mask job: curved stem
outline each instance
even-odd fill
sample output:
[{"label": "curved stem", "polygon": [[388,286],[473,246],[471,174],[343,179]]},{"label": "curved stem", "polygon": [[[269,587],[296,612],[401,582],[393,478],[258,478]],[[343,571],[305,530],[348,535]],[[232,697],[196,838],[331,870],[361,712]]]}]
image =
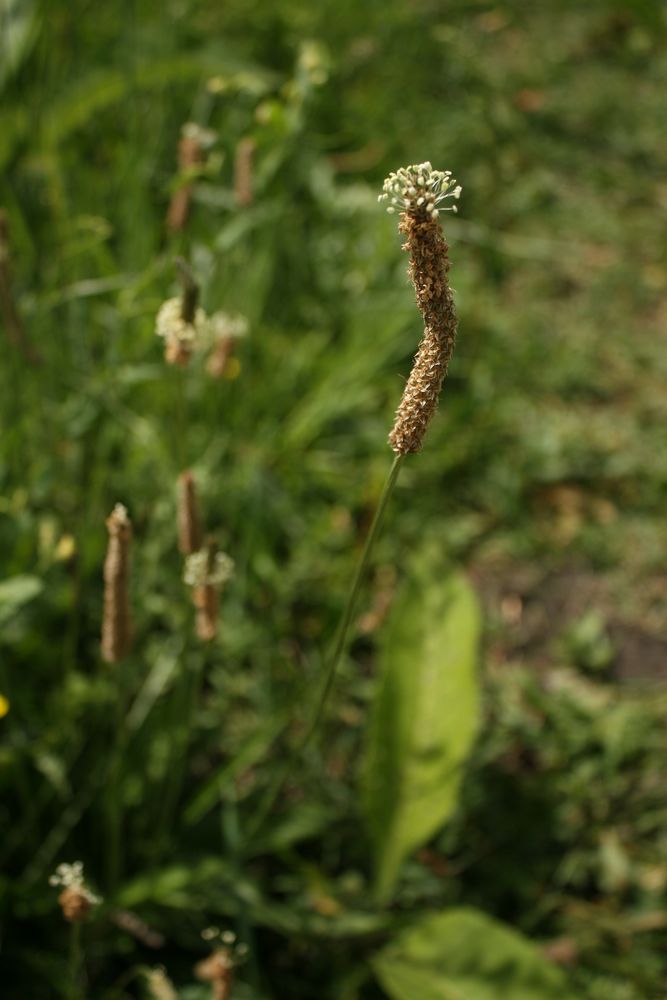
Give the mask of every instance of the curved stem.
[{"label": "curved stem", "polygon": [[312,719],[305,732],[292,751],[288,753],[283,767],[277,771],[277,776],[269,787],[250,831],[255,832],[268,814],[280,792],[292,768],[295,758],[301,755],[307,747],[315,734],[321,721],[332,688],[339,663],[346,648],[351,625],[359,594],[372,553],[383,523],[387,507],[396,483],[404,455],[396,454],[378,503],[351,586],[338,630],[332,654],[326,666],[325,678]]},{"label": "curved stem", "polygon": [[403,455],[396,454],[378,504],[351,587],[338,631],[333,653],[328,663],[325,680],[312,721],[297,747],[297,752],[301,752],[306,748],[319,726],[334,680],[337,669],[346,647],[351,624],[363,580],[377,539],[384,520],[384,516],[398,476]]}]

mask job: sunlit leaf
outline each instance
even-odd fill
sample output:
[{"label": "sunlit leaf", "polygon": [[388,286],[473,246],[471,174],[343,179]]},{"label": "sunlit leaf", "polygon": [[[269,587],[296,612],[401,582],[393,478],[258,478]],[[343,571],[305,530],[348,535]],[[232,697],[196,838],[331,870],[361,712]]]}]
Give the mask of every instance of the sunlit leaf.
[{"label": "sunlit leaf", "polygon": [[542,1000],[575,1000],[563,973],[543,956],[535,945],[514,930],[476,910],[461,908],[426,916],[401,934],[372,960],[372,965],[383,988],[392,1000]]},{"label": "sunlit leaf", "polygon": [[43,590],[43,582],[38,578],[27,574],[16,576],[0,582],[0,624],[8,621],[20,607],[34,599]]},{"label": "sunlit leaf", "polygon": [[481,618],[474,592],[462,574],[444,575],[428,557],[420,556],[412,565],[409,585],[394,607],[379,657],[379,684],[373,711],[363,778],[364,806],[375,851],[377,896],[385,900],[392,891],[401,863],[410,852],[427,841],[443,824],[455,808],[462,767],[475,736],[478,720],[478,689],[476,663]]},{"label": "sunlit leaf", "polygon": [[35,10],[33,0],[0,0],[0,88],[6,79],[16,70],[27,54],[35,34]]}]

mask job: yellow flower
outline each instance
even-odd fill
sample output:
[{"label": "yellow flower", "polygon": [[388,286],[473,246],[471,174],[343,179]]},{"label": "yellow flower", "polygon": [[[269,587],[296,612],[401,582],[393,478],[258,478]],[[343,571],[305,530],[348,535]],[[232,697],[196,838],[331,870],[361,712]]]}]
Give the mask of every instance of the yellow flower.
[{"label": "yellow flower", "polygon": [[8,713],[10,708],[10,704],[8,700],[4,695],[0,694],[0,718],[4,717]]}]

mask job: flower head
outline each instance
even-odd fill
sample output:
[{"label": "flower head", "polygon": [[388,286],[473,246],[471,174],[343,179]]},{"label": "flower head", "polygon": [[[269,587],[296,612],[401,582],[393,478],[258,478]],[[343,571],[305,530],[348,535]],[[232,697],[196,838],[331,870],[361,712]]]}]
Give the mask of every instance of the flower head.
[{"label": "flower head", "polygon": [[84,920],[93,906],[100,904],[102,900],[87,887],[84,880],[83,865],[82,861],[76,861],[71,864],[65,863],[58,865],[54,874],[49,877],[49,884],[53,887],[62,887],[63,890],[59,896],[58,900],[65,918],[68,922],[78,922]]},{"label": "flower head", "polygon": [[165,340],[165,358],[169,363],[183,365],[187,364],[197,341],[207,334],[207,318],[203,309],[199,307],[195,309],[193,321],[187,321],[183,316],[183,303],[181,297],[174,297],[165,301],[159,309],[156,319],[156,334]]},{"label": "flower head", "polygon": [[234,355],[238,340],[247,334],[249,324],[247,318],[240,314],[232,314],[220,311],[211,315],[208,326],[209,335],[211,342],[211,349],[206,366],[209,375],[215,378],[225,377],[234,378],[240,373],[240,362]]},{"label": "flower head", "polygon": [[458,199],[462,189],[451,176],[451,171],[435,171],[429,161],[423,163],[401,168],[387,177],[383,185],[383,192],[377,200],[381,202],[389,202],[387,210],[390,214],[398,210],[417,216],[429,216],[437,219],[440,210],[445,211],[450,210],[456,212],[458,208],[454,205],[439,208],[446,198]]},{"label": "flower head", "polygon": [[225,552],[215,552],[212,559],[208,549],[204,548],[187,556],[185,561],[184,582],[193,587],[221,587],[233,576],[234,562]]},{"label": "flower head", "polygon": [[[384,191],[378,200],[390,202],[388,212],[400,208],[399,231],[407,237],[403,247],[410,255],[409,275],[415,289],[417,304],[424,322],[424,332],[388,439],[392,448],[399,456],[420,451],[430,421],[436,411],[442,386],[454,348],[457,328],[456,310],[448,278],[449,267],[448,247],[438,220],[439,207],[445,199],[459,197],[461,189],[451,177],[451,173],[434,170],[429,162],[398,169],[384,181]],[[455,210],[452,205],[443,210]]]},{"label": "flower head", "polygon": [[221,311],[217,311],[210,316],[208,323],[208,328],[209,334],[214,341],[224,338],[230,337],[235,339],[243,337],[247,334],[249,324],[247,318],[240,314],[232,314]]}]

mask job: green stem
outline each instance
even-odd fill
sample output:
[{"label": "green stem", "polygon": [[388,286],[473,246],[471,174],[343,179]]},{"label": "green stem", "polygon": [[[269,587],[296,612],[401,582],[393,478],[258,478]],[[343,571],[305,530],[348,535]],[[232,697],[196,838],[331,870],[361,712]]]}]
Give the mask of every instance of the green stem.
[{"label": "green stem", "polygon": [[346,648],[354,613],[362,584],[378,537],[382,526],[389,501],[393,492],[404,456],[399,454],[395,457],[381,495],[351,586],[338,630],[332,654],[327,664],[324,683],[310,724],[292,752],[288,754],[283,768],[278,770],[276,779],[269,787],[253,824],[252,832],[256,831],[270,811],[283,786],[285,781],[293,767],[294,759],[302,755],[314,736],[322,719],[340,661]]},{"label": "green stem", "polygon": [[80,921],[71,922],[70,938],[68,980],[68,994],[69,1000],[81,1000],[82,996],[82,992],[80,979],[82,967],[82,960],[83,956],[81,940],[82,925]]},{"label": "green stem", "polygon": [[122,760],[125,752],[127,735],[126,718],[127,693],[124,687],[128,673],[125,668],[125,661],[121,661],[116,667],[117,687],[113,739],[110,755],[106,786],[108,818],[107,875],[107,891],[110,896],[117,892],[122,870],[122,839],[124,814],[122,788]]},{"label": "green stem", "polygon": [[396,455],[392,465],[382,493],[364,546],[339,627],[333,653],[328,663],[324,685],[311,723],[298,745],[297,752],[302,753],[308,745],[317,730],[330,694],[341,658],[346,648],[349,632],[360,591],[369,562],[383,523],[386,510],[399,474],[403,455]]}]

